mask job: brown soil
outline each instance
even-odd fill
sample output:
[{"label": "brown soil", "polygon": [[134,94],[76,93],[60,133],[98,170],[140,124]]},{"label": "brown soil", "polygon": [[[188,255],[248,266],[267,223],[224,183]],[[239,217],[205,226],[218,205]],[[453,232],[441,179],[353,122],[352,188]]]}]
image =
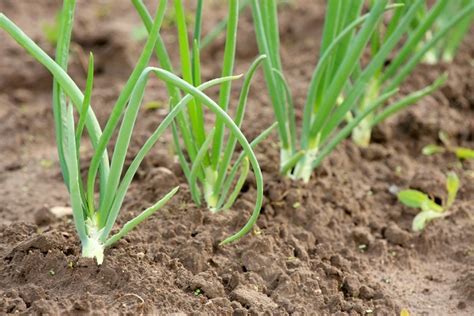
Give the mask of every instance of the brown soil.
[{"label": "brown soil", "polygon": [[[170,135],[166,136],[144,163],[128,195],[118,223],[123,223],[177,184],[181,186],[179,194],[161,211],[107,252],[104,264],[99,267],[90,260],[80,259],[79,244],[70,218],[57,219],[48,212],[51,207],[69,205],[68,197],[60,176],[56,155],[50,99],[51,77],[4,33],[0,31],[0,313],[97,314],[110,313],[139,314],[180,312],[188,314],[290,314],[347,315],[395,315],[404,307],[414,315],[474,315],[474,207],[473,163],[460,163],[449,154],[427,157],[420,154],[422,146],[437,141],[437,132],[444,128],[458,145],[474,147],[474,70],[472,66],[474,44],[472,31],[453,65],[421,66],[403,89],[409,91],[427,84],[445,70],[450,76],[447,86],[385,123],[376,131],[373,144],[363,151],[347,140],[324,162],[308,186],[280,178],[277,169],[278,154],[275,135],[257,149],[266,183],[265,200],[261,216],[253,232],[234,245],[219,247],[218,242],[242,226],[252,208],[255,189],[251,179],[231,211],[217,215],[193,205],[185,180],[170,157]],[[128,1],[79,1],[70,73],[83,85],[85,75],[81,61],[89,49],[95,53],[97,74],[93,105],[103,123],[143,44],[130,37],[130,30],[141,24]],[[300,0],[282,10],[281,19],[283,59],[298,107],[303,104],[306,86],[314,64],[324,10],[310,1]],[[461,191],[449,217],[430,223],[422,233],[411,233],[410,226],[415,211],[402,206],[389,191],[390,186],[419,188],[437,198],[443,198],[445,172],[454,169],[462,179]],[[54,50],[43,37],[41,25],[52,20],[60,0],[25,1],[1,0],[0,10],[15,21],[50,53]],[[251,93],[244,131],[251,139],[272,122],[272,112],[260,72]],[[251,18],[247,11],[241,18],[237,70],[243,72],[257,53],[251,26]],[[204,77],[218,77],[224,42],[221,38],[203,53]],[[134,139],[135,146],[141,143],[167,111],[160,109],[142,114]],[[207,10],[204,29],[208,31],[225,12],[215,1]],[[166,93],[162,85],[151,81],[147,100],[166,100]],[[173,53],[176,49],[173,29],[164,29],[164,37]]]}]

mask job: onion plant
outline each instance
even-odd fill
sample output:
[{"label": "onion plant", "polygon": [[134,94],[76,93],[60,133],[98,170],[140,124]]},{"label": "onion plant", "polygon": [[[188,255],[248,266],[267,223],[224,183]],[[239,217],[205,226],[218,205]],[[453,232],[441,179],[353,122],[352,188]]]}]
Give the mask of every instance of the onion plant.
[{"label": "onion plant", "polygon": [[[156,12],[155,19],[151,21],[150,33],[144,48],[134,69],[120,94],[102,132],[91,105],[91,99],[93,83],[93,57],[90,58],[86,86],[83,94],[77,85],[67,74],[67,68],[75,5],[75,0],[65,0],[60,16],[60,29],[57,45],[56,60],[52,59],[10,20],[0,12],[0,28],[4,30],[53,75],[53,106],[54,122],[59,160],[64,180],[70,195],[74,221],[82,246],[82,256],[96,259],[99,265],[103,262],[105,248],[112,245],[136,226],[154,213],[173,197],[179,188],[174,188],[160,200],[126,223],[115,234],[111,234],[131,182],[143,159],[166,129],[191,101],[197,101],[215,112],[230,129],[245,151],[242,160],[254,168],[261,192],[261,173],[251,147],[234,122],[218,105],[202,92],[202,90],[239,78],[239,76],[228,76],[206,82],[195,87],[167,70],[147,66],[152,55],[166,7],[166,1],[161,1]],[[148,75],[154,73],[159,79],[185,93],[185,97],[180,97],[170,112],[145,143],[136,155],[128,169],[124,170],[125,159],[144,93]],[[79,165],[81,141],[84,129],[87,130],[94,152],[85,181],[81,178]],[[244,228],[224,241],[228,242],[238,239],[250,230],[258,215],[259,207]],[[118,134],[112,155],[109,155],[107,148],[115,131]],[[74,118],[74,106],[77,111],[77,119]]]},{"label": "onion plant", "polygon": [[[194,99],[190,103],[185,113],[180,113],[173,127],[174,142],[179,161],[189,184],[193,199],[199,206],[203,199],[212,212],[227,209],[232,205],[243,185],[249,171],[248,159],[254,156],[253,152],[244,150],[246,154],[237,159],[231,169],[231,163],[236,147],[236,138],[232,131],[225,137],[224,119],[220,116],[216,117],[215,124],[211,130],[206,130],[201,101]],[[185,11],[182,0],[173,0],[176,21],[182,79],[197,87],[201,81],[201,64],[200,60],[202,12],[203,4],[202,0],[197,1],[193,34],[192,38],[188,38],[188,32],[185,20]],[[228,5],[228,14],[226,22],[226,40],[222,68],[222,77],[231,76],[234,68],[236,45],[236,36],[239,14],[241,7],[238,0],[229,0]],[[251,80],[259,64],[266,58],[262,55],[257,58],[250,67],[246,75],[240,92],[240,96],[234,118],[235,123],[239,128],[243,121]],[[156,44],[156,54],[161,66],[171,72],[175,72],[164,42],[159,38]],[[231,90],[231,80],[220,85],[218,104],[225,113],[229,109]],[[131,0],[146,27],[151,33],[151,18],[146,7],[141,0]],[[261,173],[254,168],[257,184],[257,194],[254,215],[260,209],[263,196]],[[180,91],[175,87],[167,85],[171,109],[180,98]],[[253,147],[268,134],[272,126],[253,142]],[[235,182],[234,190],[230,189]]]},{"label": "onion plant", "polygon": [[[440,40],[445,37],[447,33],[453,26],[461,23],[466,18],[455,18],[453,23],[439,30],[436,37],[427,42],[423,42],[423,38],[448,5],[449,0],[439,0],[420,18],[417,13],[408,23],[415,26],[408,29],[405,40],[402,47],[396,51],[396,56],[385,65],[380,65],[368,83],[367,90],[353,112],[348,118],[349,122],[352,118],[352,114],[363,112],[375,98],[387,91],[399,87],[410,74],[426,53],[430,49]],[[352,130],[352,140],[361,147],[368,147],[370,140],[372,127],[382,120],[405,107],[411,105],[421,97],[433,91],[445,81],[445,77],[443,76],[432,85],[405,98],[406,101],[402,107],[390,107],[370,113]],[[380,24],[372,36],[370,44],[371,56],[376,56],[391,35],[399,26],[403,18],[415,8],[419,11],[426,8],[426,3],[422,0],[419,5],[416,1],[397,1],[403,4],[403,7],[396,8],[392,18],[387,25]],[[417,98],[410,98],[416,94]]]},{"label": "onion plant", "polygon": [[[354,136],[362,145],[368,141],[371,128],[392,114],[415,102],[441,85],[446,79],[443,75],[430,86],[394,101],[389,105],[384,105],[398,91],[398,87],[420,60],[425,52],[446,34],[447,30],[461,21],[473,11],[472,4],[459,12],[445,28],[411,56],[414,47],[420,40],[432,18],[424,20],[419,29],[409,35],[410,24],[415,18],[425,0],[416,0],[407,5],[401,3],[389,4],[389,0],[371,1],[369,13],[362,14],[363,0],[346,1],[340,0],[328,1],[319,59],[311,78],[304,107],[300,141],[297,143],[297,130],[292,95],[283,73],[279,49],[280,44],[277,9],[275,0],[262,1],[252,0],[252,9],[257,40],[260,52],[265,54],[269,57],[264,63],[265,78],[278,125],[281,151],[280,160],[280,172],[292,178],[308,181],[312,172],[331,151],[357,127],[359,136]],[[384,13],[389,10],[394,11],[382,37],[381,27]],[[385,67],[391,55],[402,44],[401,51],[388,67]],[[371,47],[372,55],[368,63],[362,63],[362,55]]]},{"label": "onion plant", "polygon": [[[466,34],[469,30],[474,20],[474,13],[471,12],[458,23],[448,31],[447,35],[441,38],[439,42],[427,52],[423,60],[428,63],[435,63],[439,61],[452,62],[460,45]],[[447,1],[446,7],[442,11],[440,15],[435,22],[425,37],[425,41],[429,41],[433,36],[444,29],[446,25],[449,25],[456,14],[473,4],[471,0],[457,0],[455,1]],[[418,20],[422,20],[430,13],[425,4],[420,10]]]},{"label": "onion plant", "polygon": [[441,130],[438,135],[441,142],[442,146],[435,144],[430,144],[423,147],[422,152],[424,155],[429,156],[436,154],[443,153],[447,152],[452,153],[460,160],[469,160],[474,159],[474,150],[466,147],[456,146],[452,144],[449,138],[447,133]]},{"label": "onion plant", "polygon": [[438,204],[426,194],[418,190],[410,189],[400,191],[397,195],[399,201],[403,204],[409,207],[422,209],[415,217],[412,223],[412,231],[419,231],[423,230],[426,224],[433,219],[443,217],[447,215],[447,210],[454,204],[460,185],[460,181],[457,175],[453,172],[449,172],[447,175],[446,184],[446,189],[447,193],[442,205]]}]

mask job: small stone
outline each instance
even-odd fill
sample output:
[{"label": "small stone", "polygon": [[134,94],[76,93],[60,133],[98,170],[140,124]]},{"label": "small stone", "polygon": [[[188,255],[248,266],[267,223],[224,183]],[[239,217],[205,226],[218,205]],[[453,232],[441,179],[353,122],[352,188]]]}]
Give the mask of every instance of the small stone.
[{"label": "small stone", "polygon": [[56,207],[52,207],[49,211],[57,218],[61,218],[65,216],[72,216],[73,212],[72,208],[70,207],[54,206]]}]

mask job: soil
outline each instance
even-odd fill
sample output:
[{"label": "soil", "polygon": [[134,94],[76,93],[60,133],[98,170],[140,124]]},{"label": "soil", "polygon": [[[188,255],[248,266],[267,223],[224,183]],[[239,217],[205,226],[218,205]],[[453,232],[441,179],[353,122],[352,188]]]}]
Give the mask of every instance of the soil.
[{"label": "soil", "polygon": [[[98,267],[93,261],[80,258],[79,244],[70,216],[56,217],[49,210],[54,207],[68,207],[69,201],[59,170],[55,146],[51,105],[51,76],[4,33],[0,34],[0,314],[137,314],[166,313],[232,315],[260,314],[373,315],[397,315],[403,307],[413,315],[474,315],[474,166],[472,162],[459,162],[450,153],[426,157],[421,154],[421,147],[436,142],[439,130],[445,130],[456,144],[474,148],[474,32],[469,34],[453,64],[421,65],[401,90],[405,93],[428,84],[443,72],[448,72],[449,80],[445,87],[382,124],[375,132],[374,141],[367,149],[361,149],[346,140],[326,159],[309,184],[294,183],[279,176],[277,139],[275,134],[256,149],[265,179],[265,199],[261,216],[253,232],[234,245],[218,246],[219,242],[244,224],[253,207],[255,188],[251,178],[231,211],[215,215],[193,204],[185,179],[172,158],[169,132],[145,161],[131,187],[118,222],[122,224],[177,185],[181,186],[180,192],[159,212],[106,252],[104,264]],[[103,124],[143,45],[130,35],[141,24],[128,1],[79,1],[73,41],[70,73],[84,87],[84,57],[90,49],[95,54],[97,74],[93,99],[94,109]],[[282,58],[296,102],[299,119],[307,85],[316,59],[324,12],[321,2],[298,0],[281,10]],[[448,170],[455,170],[462,182],[460,193],[448,216],[430,223],[422,233],[413,233],[410,228],[415,211],[399,204],[389,188],[418,188],[441,201],[444,196],[444,176]],[[51,54],[55,51],[42,34],[42,26],[52,21],[61,0],[23,1],[1,0],[0,9]],[[251,139],[273,121],[262,73],[257,74],[251,92],[243,132]],[[244,72],[257,53],[249,11],[241,16],[236,67],[238,72]],[[153,111],[143,110],[134,136],[130,158],[167,112],[162,108]],[[221,37],[203,52],[204,78],[218,77],[225,39]],[[220,2],[214,0],[206,8],[205,33],[226,13]],[[151,80],[146,100],[167,100],[163,84]],[[174,59],[177,50],[173,27],[166,27],[162,33]],[[91,149],[85,144],[84,157],[91,157]]]}]

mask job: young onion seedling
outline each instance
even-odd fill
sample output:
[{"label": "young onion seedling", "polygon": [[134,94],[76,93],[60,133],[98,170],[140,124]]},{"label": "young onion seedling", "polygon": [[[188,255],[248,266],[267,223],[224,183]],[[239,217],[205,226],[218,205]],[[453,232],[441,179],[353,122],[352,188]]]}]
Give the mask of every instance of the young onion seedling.
[{"label": "young onion seedling", "polygon": [[469,148],[456,146],[452,145],[446,132],[440,130],[439,134],[439,138],[443,145],[442,146],[435,144],[430,144],[423,147],[422,152],[424,155],[429,156],[435,154],[447,152],[454,153],[458,159],[463,160],[474,159],[474,150]]},{"label": "young onion seedling", "polygon": [[453,172],[449,172],[447,176],[446,186],[447,194],[446,198],[444,201],[443,205],[439,205],[424,193],[417,190],[407,189],[409,190],[403,190],[398,193],[398,198],[401,203],[409,207],[421,209],[421,212],[417,214],[412,223],[412,231],[422,231],[428,222],[434,219],[446,216],[446,211],[451,207],[455,200],[459,189],[460,183],[458,176]]},{"label": "young onion seedling", "polygon": [[[360,124],[361,143],[369,141],[371,128],[389,116],[431,92],[438,87],[446,80],[444,76],[435,81],[432,85],[398,100],[388,106],[383,106],[389,98],[398,91],[398,87],[419,61],[427,50],[445,34],[447,30],[473,11],[474,4],[467,7],[456,15],[448,25],[428,43],[406,61],[412,51],[412,46],[419,42],[421,36],[431,21],[426,21],[415,34],[408,34],[410,24],[423,4],[424,0],[416,0],[408,6],[398,3],[390,5],[388,0],[372,1],[369,13],[362,14],[363,0],[346,1],[334,0],[328,2],[319,60],[310,81],[305,104],[300,141],[297,142],[296,125],[292,95],[283,73],[279,49],[279,38],[277,9],[275,0],[262,1],[252,0],[252,7],[256,36],[260,52],[270,57],[264,62],[265,77],[278,125],[281,149],[280,168],[282,173],[294,179],[301,179],[307,182],[313,171],[330,152]],[[394,61],[399,66],[390,66],[390,72],[386,72],[384,65],[394,50],[403,43],[406,36],[408,36],[401,52]],[[382,39],[378,37],[384,12],[388,10],[395,10],[392,18]],[[373,55],[363,68],[361,58],[368,45],[372,47]]]},{"label": "young onion seedling", "polygon": [[[174,141],[179,161],[190,186],[193,199],[199,206],[203,199],[211,211],[218,211],[231,207],[242,187],[249,171],[250,162],[254,159],[254,154],[251,148],[247,151],[244,147],[244,156],[239,157],[231,168],[232,157],[235,151],[237,138],[235,133],[231,129],[226,139],[225,121],[223,116],[217,114],[214,127],[209,131],[205,128],[202,104],[195,99],[190,102],[186,113],[181,113],[177,118],[177,122],[173,126]],[[182,0],[173,0],[176,21],[181,69],[183,79],[194,86],[198,86],[201,81],[201,65],[200,60],[202,12],[203,4],[202,0],[197,1],[194,30],[192,40],[188,36],[188,32],[185,20],[185,11]],[[228,5],[228,15],[226,21],[226,39],[222,69],[222,76],[231,76],[234,68],[236,45],[236,36],[239,14],[241,7],[238,0],[229,0]],[[258,67],[266,57],[260,55],[251,65],[244,79],[234,119],[236,126],[240,128],[244,117],[251,80]],[[161,65],[164,69],[173,72],[173,68],[166,48],[163,42],[159,37],[156,46],[156,54]],[[229,109],[231,89],[231,82],[227,81],[220,86],[218,106],[226,113]],[[131,0],[147,29],[150,30],[151,20],[146,7],[141,0]],[[257,200],[253,214],[258,214],[263,196],[261,176],[256,164],[252,163],[257,182]],[[176,101],[180,99],[180,93],[174,86],[167,86],[172,109],[175,105]],[[273,126],[266,130],[252,143],[252,148],[268,134]],[[230,190],[234,183],[234,189]]]},{"label": "young onion seedling", "polygon": [[[93,81],[93,59],[91,54],[86,87],[84,95],[75,83],[66,73],[75,7],[75,0],[64,0],[60,18],[60,30],[57,44],[56,61],[52,59],[8,18],[0,12],[0,26],[33,57],[51,72],[54,78],[53,87],[53,111],[58,153],[62,174],[70,195],[75,225],[82,245],[82,253],[84,257],[95,258],[100,265],[103,261],[105,248],[112,245],[136,226],[154,213],[173,197],[178,188],[172,190],[156,203],[128,222],[114,235],[110,236],[128,189],[137,170],[143,159],[166,129],[191,100],[197,100],[213,111],[224,117],[224,121],[234,133],[244,149],[251,154],[251,147],[235,124],[218,105],[200,91],[239,78],[230,76],[209,81],[195,87],[168,71],[158,68],[147,67],[158,37],[166,6],[166,1],[161,1],[157,9],[155,20],[151,21],[150,33],[141,55],[132,73],[120,94],[112,111],[103,132],[100,127],[91,106],[91,100]],[[133,130],[143,98],[147,79],[150,73],[154,73],[159,79],[187,94],[180,99],[139,151],[123,175],[125,159]],[[85,183],[81,179],[79,162],[81,141],[84,128],[87,130],[94,152]],[[109,159],[107,148],[121,119],[121,123],[113,152]],[[227,240],[237,240],[251,228],[251,221],[242,230]],[[260,171],[254,156],[247,155],[255,170]],[[75,124],[73,106],[79,114]],[[94,198],[98,179],[98,201]],[[261,173],[255,172],[261,178]]]}]

